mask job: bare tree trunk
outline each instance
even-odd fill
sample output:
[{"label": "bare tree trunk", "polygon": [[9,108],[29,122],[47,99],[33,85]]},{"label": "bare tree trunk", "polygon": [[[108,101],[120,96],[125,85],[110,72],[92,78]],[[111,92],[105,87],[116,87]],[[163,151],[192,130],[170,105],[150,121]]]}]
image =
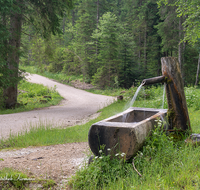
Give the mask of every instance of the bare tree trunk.
[{"label": "bare tree trunk", "polygon": [[144,75],[146,73],[147,69],[147,50],[146,52],[147,48],[147,26],[145,26],[144,40]]},{"label": "bare tree trunk", "polygon": [[138,64],[140,70],[141,60],[141,32],[139,32],[139,56],[138,54],[139,58]]},{"label": "bare tree trunk", "polygon": [[[6,28],[8,21],[7,23],[6,16],[4,13],[2,16],[2,22],[3,26],[5,26]],[[6,38],[4,41],[3,39],[3,44],[5,49],[7,50],[8,46],[8,41]],[[7,62],[7,54],[6,56],[7,52],[8,51],[3,51],[6,52],[2,55],[4,60]]]},{"label": "bare tree trunk", "polygon": [[[28,56],[28,65],[30,65],[31,57],[32,51],[29,47]],[[31,40],[31,29],[29,25],[29,34],[30,32],[29,39],[29,46],[30,48]]]},{"label": "bare tree trunk", "polygon": [[[97,0],[97,16],[96,27],[98,30],[99,18],[99,0]],[[96,57],[98,54],[98,39],[96,39]]]},{"label": "bare tree trunk", "polygon": [[199,85],[198,84],[199,73],[200,61],[200,53],[199,56],[197,68],[197,72],[196,77],[195,86]]},{"label": "bare tree trunk", "polygon": [[[9,43],[11,50],[8,56],[7,65],[8,69],[11,71],[10,78],[11,82],[12,80],[12,85],[11,85],[5,89],[3,95],[5,99],[5,106],[8,108],[14,107],[17,102],[17,88],[18,78],[19,58],[20,43],[21,37],[22,17],[22,13],[14,12],[16,13],[11,13],[10,20],[10,36]],[[17,6],[22,6],[23,4],[23,0],[16,0],[16,3],[19,5]]]},{"label": "bare tree trunk", "polygon": [[179,38],[178,53],[178,59],[180,66],[181,71],[182,69],[182,45],[181,41],[182,37],[182,17],[179,17]]}]

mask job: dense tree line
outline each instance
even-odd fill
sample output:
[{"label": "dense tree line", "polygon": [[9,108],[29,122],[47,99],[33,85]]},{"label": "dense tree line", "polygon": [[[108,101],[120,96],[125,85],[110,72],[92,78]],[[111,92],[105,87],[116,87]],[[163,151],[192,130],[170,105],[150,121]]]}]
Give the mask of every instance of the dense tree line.
[{"label": "dense tree line", "polygon": [[[85,82],[90,82],[102,88],[109,87],[122,87],[129,88],[134,82],[142,79],[161,75],[161,64],[160,59],[164,56],[171,56],[178,57],[180,64],[185,85],[198,84],[198,71],[199,45],[199,8],[197,0],[186,1],[180,0],[91,0],[75,0],[72,9],[72,2],[69,0],[40,0],[36,1],[32,0],[7,0],[1,2],[1,22],[0,26],[1,38],[1,62],[0,81],[5,90],[13,80],[16,81],[17,75],[13,76],[12,72],[19,67],[8,69],[10,62],[8,54],[10,52],[18,56],[14,62],[18,65],[18,59],[20,56],[20,63],[27,65],[37,65],[43,71],[47,70],[55,73],[62,72],[68,75],[82,75]],[[11,22],[20,20],[19,36],[20,47],[10,45],[12,33]],[[15,20],[18,15],[19,19]]]},{"label": "dense tree line", "polygon": [[[48,70],[52,72],[63,72],[67,74],[82,74],[86,82],[91,82],[102,88],[107,87],[123,87],[128,88],[132,85],[134,81],[150,77],[161,75],[161,64],[160,59],[164,56],[173,56],[178,57],[181,65],[182,74],[186,85],[194,84],[196,79],[196,72],[199,52],[197,43],[190,44],[188,40],[182,41],[186,36],[186,31],[184,25],[187,17],[182,15],[178,9],[180,9],[175,0],[171,1],[171,4],[162,3],[155,0],[80,0],[75,3],[73,10],[70,13],[70,17],[64,17],[61,23],[63,34],[59,36],[49,38],[48,41],[36,36],[29,38],[24,36],[24,43],[27,47],[29,57],[21,60],[27,64],[37,64],[41,70]],[[29,34],[34,34],[33,29],[27,28]]]}]

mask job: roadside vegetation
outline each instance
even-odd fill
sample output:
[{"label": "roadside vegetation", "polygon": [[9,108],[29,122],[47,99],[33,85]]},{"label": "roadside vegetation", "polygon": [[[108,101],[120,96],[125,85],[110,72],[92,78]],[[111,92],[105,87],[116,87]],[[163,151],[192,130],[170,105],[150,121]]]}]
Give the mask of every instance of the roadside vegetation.
[{"label": "roadside vegetation", "polygon": [[[10,190],[27,189],[36,189],[38,185],[36,184],[40,184],[43,189],[50,189],[56,184],[55,181],[54,181],[50,179],[38,179],[33,176],[31,176],[19,171],[11,169],[12,168],[5,168],[2,170],[0,170],[0,188],[1,190],[5,190],[10,189]],[[29,186],[31,186],[34,188],[29,188]]]},{"label": "roadside vegetation", "polygon": [[[0,101],[0,114],[5,114],[16,113],[24,111],[28,111],[30,110],[56,105],[62,100],[62,98],[56,90],[56,86],[53,88],[49,88],[40,84],[29,83],[29,82],[25,80],[21,80],[18,86],[18,103],[11,109],[7,109],[4,107],[3,106],[3,97]],[[0,91],[0,97],[2,97],[3,91]]]},{"label": "roadside vegetation", "polygon": [[80,80],[78,81],[83,82],[83,75],[68,75],[65,73],[60,72],[54,73],[50,72],[47,70],[41,70],[39,67],[35,66],[25,65],[21,65],[20,68],[21,69],[32,74],[38,74],[44,76],[48,78],[53,79],[61,83],[70,85],[70,82],[76,80]]},{"label": "roadside vegetation", "polygon": [[[143,177],[140,177],[133,167],[132,162],[128,163],[124,161],[124,157],[121,157],[122,152],[117,155],[116,159],[110,160],[109,156],[101,155],[101,158],[97,158],[90,166],[86,166],[79,170],[76,174],[69,182],[70,188],[75,189],[152,189],[199,189],[200,185],[200,173],[199,166],[200,150],[199,146],[193,146],[184,142],[184,140],[180,141],[175,140],[156,128],[152,136],[148,138],[143,148],[134,158],[134,163],[135,167]],[[101,116],[85,124],[67,128],[55,128],[50,124],[45,124],[41,123],[37,126],[33,126],[29,132],[25,131],[17,136],[10,135],[9,139],[2,139],[0,143],[0,149],[15,148],[19,148],[31,146],[38,146],[78,142],[86,142],[88,137],[88,131],[91,125],[96,122],[123,111],[132,98],[138,87],[132,87],[129,89],[109,89],[100,91],[96,90],[89,90],[95,93],[99,93],[109,95],[123,95],[125,100],[119,100],[99,111]],[[132,106],[138,107],[161,108],[163,99],[163,85],[159,86],[153,86],[141,89],[136,100]],[[185,87],[185,91],[193,133],[200,133],[200,104],[198,103],[200,99],[200,89],[193,87]],[[163,108],[167,108],[166,96]]]}]

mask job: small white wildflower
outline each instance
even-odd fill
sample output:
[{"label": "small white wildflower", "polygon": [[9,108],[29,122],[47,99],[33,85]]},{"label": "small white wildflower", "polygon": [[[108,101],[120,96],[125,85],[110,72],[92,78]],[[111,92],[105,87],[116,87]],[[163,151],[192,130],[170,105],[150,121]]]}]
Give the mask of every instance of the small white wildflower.
[{"label": "small white wildflower", "polygon": [[108,148],[107,151],[110,151],[112,149]]},{"label": "small white wildflower", "polygon": [[102,153],[102,150],[99,150],[99,153]]},{"label": "small white wildflower", "polygon": [[97,156],[94,158],[97,159],[99,157]]},{"label": "small white wildflower", "polygon": [[99,157],[101,159],[104,157],[101,157],[103,156]]},{"label": "small white wildflower", "polygon": [[124,157],[125,155],[125,153],[121,153],[121,157]]},{"label": "small white wildflower", "polygon": [[120,154],[118,153],[114,155],[116,156],[116,157]]}]

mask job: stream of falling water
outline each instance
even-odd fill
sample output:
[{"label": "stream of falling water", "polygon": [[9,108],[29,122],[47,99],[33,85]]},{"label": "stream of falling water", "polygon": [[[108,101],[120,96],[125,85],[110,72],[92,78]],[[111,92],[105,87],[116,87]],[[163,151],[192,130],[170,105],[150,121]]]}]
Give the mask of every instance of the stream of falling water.
[{"label": "stream of falling water", "polygon": [[[143,82],[137,89],[131,101],[130,100],[130,104],[129,102],[125,107],[125,110],[132,106],[136,99],[139,92],[143,85]],[[127,119],[127,114],[124,114],[122,120],[122,122],[125,122]]]},{"label": "stream of falling water", "polygon": [[135,101],[139,92],[143,85],[144,84],[141,84],[136,91],[130,103],[129,102],[129,107],[131,107]]},{"label": "stream of falling water", "polygon": [[163,96],[162,107],[160,108],[164,109],[164,105],[165,93],[166,84],[165,82],[163,86],[164,86],[163,92]]}]

